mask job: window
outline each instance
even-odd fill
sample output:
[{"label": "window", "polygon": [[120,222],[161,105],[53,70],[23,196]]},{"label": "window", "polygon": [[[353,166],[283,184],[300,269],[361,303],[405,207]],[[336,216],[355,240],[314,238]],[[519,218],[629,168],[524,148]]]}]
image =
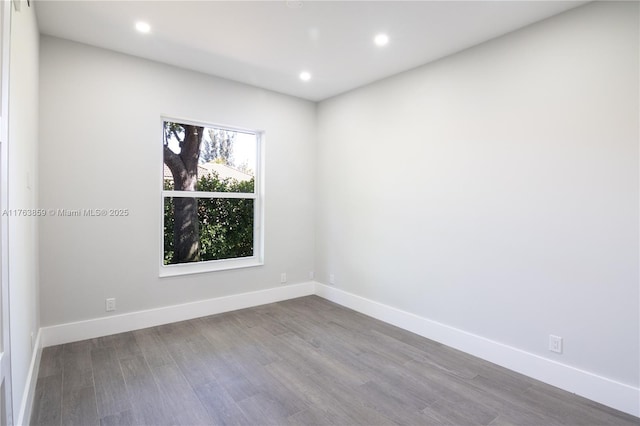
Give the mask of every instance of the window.
[{"label": "window", "polygon": [[261,133],[183,120],[163,119],[162,225],[163,229],[160,275],[166,276],[262,265],[260,179]]}]

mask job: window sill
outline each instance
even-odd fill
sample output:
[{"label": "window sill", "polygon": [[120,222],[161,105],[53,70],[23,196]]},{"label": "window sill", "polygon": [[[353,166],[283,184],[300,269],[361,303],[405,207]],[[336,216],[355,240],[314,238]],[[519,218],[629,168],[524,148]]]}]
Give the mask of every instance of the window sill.
[{"label": "window sill", "polygon": [[159,277],[168,277],[202,273],[221,271],[243,268],[255,267],[264,265],[263,261],[256,257],[252,257],[248,258],[230,259],[207,261],[192,263],[177,264],[169,265],[160,265]]}]

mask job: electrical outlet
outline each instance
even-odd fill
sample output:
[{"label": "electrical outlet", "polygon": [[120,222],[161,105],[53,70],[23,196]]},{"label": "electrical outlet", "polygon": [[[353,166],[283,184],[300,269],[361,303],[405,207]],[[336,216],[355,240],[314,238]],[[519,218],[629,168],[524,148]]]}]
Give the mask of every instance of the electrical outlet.
[{"label": "electrical outlet", "polygon": [[557,336],[553,335],[549,335],[549,349],[550,351],[558,353],[562,353],[563,349],[563,341],[562,337]]},{"label": "electrical outlet", "polygon": [[310,271],[309,274],[309,278],[310,280],[314,280],[315,276],[314,271]]},{"label": "electrical outlet", "polygon": [[107,298],[105,302],[105,309],[107,312],[116,310],[116,299],[114,298]]},{"label": "electrical outlet", "polygon": [[30,333],[31,343],[31,348],[33,349],[35,345],[35,333],[33,332]]},{"label": "electrical outlet", "polygon": [[284,273],[281,273],[280,281],[282,285],[283,284],[287,282],[287,274],[283,272]]},{"label": "electrical outlet", "polygon": [[329,284],[331,285],[335,285],[335,276],[334,274],[330,274],[329,277]]}]

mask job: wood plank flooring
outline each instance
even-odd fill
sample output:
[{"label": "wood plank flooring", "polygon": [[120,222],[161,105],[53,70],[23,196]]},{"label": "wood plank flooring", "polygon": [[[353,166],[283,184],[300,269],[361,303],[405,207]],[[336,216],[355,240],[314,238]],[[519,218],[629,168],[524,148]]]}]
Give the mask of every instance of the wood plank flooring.
[{"label": "wood plank flooring", "polygon": [[126,333],[46,348],[43,352],[31,421],[33,425],[355,425],[590,425],[640,425],[639,419],[547,385],[334,304],[315,295],[268,305]]}]

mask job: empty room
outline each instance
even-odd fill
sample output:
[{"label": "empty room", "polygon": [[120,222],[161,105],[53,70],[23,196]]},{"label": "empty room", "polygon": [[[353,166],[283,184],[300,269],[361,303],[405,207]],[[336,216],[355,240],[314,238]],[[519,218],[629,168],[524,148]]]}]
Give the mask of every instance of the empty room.
[{"label": "empty room", "polygon": [[640,425],[640,3],[633,1],[96,1],[6,0],[1,3],[0,97],[0,276],[1,282],[0,423],[11,425]]}]

